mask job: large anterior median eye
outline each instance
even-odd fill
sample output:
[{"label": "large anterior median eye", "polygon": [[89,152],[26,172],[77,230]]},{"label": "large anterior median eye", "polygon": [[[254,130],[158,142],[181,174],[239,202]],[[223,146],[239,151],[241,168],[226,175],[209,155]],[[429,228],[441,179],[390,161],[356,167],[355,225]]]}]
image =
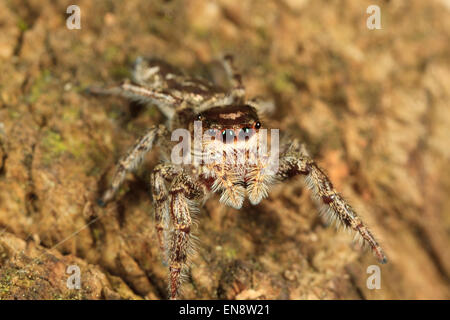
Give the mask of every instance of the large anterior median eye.
[{"label": "large anterior median eye", "polygon": [[261,122],[259,121],[257,121],[254,126],[256,130],[257,129],[260,129],[261,127]]},{"label": "large anterior median eye", "polygon": [[239,137],[238,135],[239,141],[243,141],[247,140],[251,137],[253,133],[253,129],[252,129],[248,127],[243,127],[239,132]]},{"label": "large anterior median eye", "polygon": [[222,131],[222,138],[224,143],[229,143],[234,141],[235,135],[234,131],[230,129],[226,129]]}]

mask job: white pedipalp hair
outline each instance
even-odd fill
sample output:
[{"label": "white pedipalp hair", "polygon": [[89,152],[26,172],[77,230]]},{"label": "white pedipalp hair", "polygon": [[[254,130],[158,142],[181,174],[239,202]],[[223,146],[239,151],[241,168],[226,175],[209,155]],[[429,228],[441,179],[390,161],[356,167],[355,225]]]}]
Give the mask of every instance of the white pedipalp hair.
[{"label": "white pedipalp hair", "polygon": [[216,140],[210,140],[203,144],[202,155],[208,164],[202,166],[202,172],[206,178],[213,177],[214,181],[211,188],[213,192],[221,192],[220,202],[238,209],[242,207],[243,202],[246,196],[254,206],[268,196],[270,186],[276,182],[275,173],[268,169],[270,157],[266,155],[262,156],[258,154],[258,135],[256,134],[245,141],[236,141],[232,143],[226,143]]}]

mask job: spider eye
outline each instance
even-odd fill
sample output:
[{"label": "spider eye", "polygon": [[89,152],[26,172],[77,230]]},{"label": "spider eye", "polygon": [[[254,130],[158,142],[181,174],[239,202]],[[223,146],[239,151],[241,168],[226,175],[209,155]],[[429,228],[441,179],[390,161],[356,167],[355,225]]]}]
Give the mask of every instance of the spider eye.
[{"label": "spider eye", "polygon": [[198,114],[196,118],[197,121],[201,121],[203,118],[204,117],[200,114]]},{"label": "spider eye", "polygon": [[241,129],[239,133],[239,139],[240,141],[244,141],[252,135],[252,129],[248,127],[245,127]]},{"label": "spider eye", "polygon": [[234,141],[235,134],[233,130],[229,129],[227,129],[222,131],[222,138],[224,143],[226,143]]},{"label": "spider eye", "polygon": [[257,121],[254,126],[255,126],[255,129],[260,129],[261,128],[261,124],[260,121]]}]

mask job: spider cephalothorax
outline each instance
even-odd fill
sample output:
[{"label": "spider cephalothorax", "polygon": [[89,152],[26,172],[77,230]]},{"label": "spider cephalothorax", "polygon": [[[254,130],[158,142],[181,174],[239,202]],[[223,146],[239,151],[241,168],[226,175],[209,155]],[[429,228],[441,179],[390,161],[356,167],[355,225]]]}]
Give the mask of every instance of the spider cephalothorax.
[{"label": "spider cephalothorax", "polygon": [[[156,143],[160,146],[162,162],[154,168],[151,179],[155,218],[155,225],[161,249],[169,265],[169,298],[178,298],[183,273],[186,269],[191,247],[191,233],[192,217],[210,193],[218,192],[222,203],[240,209],[246,197],[254,206],[266,197],[272,185],[297,175],[303,175],[314,196],[322,205],[328,217],[357,232],[363,241],[368,244],[381,263],[387,262],[383,251],[368,229],[350,206],[335,189],[327,176],[310,157],[303,146],[297,140],[281,142],[276,139],[271,140],[269,153],[267,131],[262,126],[260,116],[272,105],[255,99],[247,101],[240,77],[234,70],[230,56],[224,58],[224,67],[230,81],[230,89],[226,90],[202,80],[189,78],[163,61],[138,59],[134,68],[132,82],[127,81],[121,85],[105,89],[91,88],[93,94],[115,94],[143,102],[155,104],[167,118],[167,124],[152,127],[129,151],[119,162],[111,186],[99,201],[99,205],[104,205],[112,199],[124,180],[126,172],[135,169],[141,162],[144,156]],[[171,131],[184,129],[189,136],[188,153],[181,160],[174,157],[175,144],[180,141],[172,139]]]}]

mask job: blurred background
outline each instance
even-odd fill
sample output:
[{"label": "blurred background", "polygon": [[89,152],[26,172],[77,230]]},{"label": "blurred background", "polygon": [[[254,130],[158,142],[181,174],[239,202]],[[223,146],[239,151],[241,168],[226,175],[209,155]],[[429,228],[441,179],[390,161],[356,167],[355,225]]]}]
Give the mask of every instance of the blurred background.
[{"label": "blurred background", "polygon": [[[275,188],[268,198],[256,207],[246,203],[241,211],[219,205],[217,197],[210,200],[201,212],[196,235],[201,239],[183,291],[185,299],[449,299],[450,262],[450,177],[448,168],[450,155],[450,0],[349,1],[301,0],[79,1],[0,1],[0,299],[166,299],[167,269],[161,264],[153,223],[149,175],[158,160],[157,151],[148,156],[142,169],[129,176],[116,201],[101,210],[94,201],[109,183],[116,161],[146,128],[164,119],[154,106],[139,106],[117,98],[95,99],[82,93],[89,85],[119,82],[130,75],[129,68],[137,56],[159,57],[195,75],[208,77],[211,64],[224,53],[233,53],[250,97],[260,95],[274,100],[278,109],[264,124],[304,141],[312,154],[374,232],[388,255],[389,263],[381,267],[381,289],[371,290],[366,287],[368,266],[378,264],[370,252],[352,244],[352,236],[326,225],[318,215],[318,209],[299,178]],[[381,30],[368,30],[366,8],[377,4],[381,11]],[[68,30],[66,8],[73,3],[81,9],[80,29]],[[73,265],[80,267],[82,284],[80,290],[67,288],[67,267]]]}]

